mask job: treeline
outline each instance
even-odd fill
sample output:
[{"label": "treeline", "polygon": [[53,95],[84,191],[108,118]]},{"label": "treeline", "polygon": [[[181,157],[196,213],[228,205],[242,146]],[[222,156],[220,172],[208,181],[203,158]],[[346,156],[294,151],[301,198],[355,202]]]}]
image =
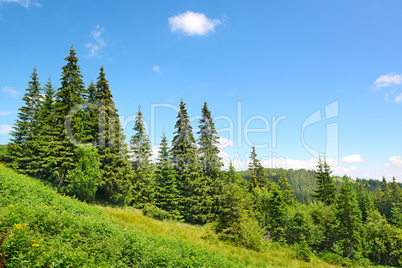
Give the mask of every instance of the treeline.
[{"label": "treeline", "polygon": [[134,126],[134,134],[127,145],[103,67],[96,81],[85,87],[75,51],[71,48],[61,75],[61,86],[56,90],[50,81],[42,88],[35,68],[32,74],[8,147],[7,162],[15,169],[57,187],[59,191],[89,202],[95,201],[141,208],[145,214],[155,218],[182,221],[194,224],[209,224],[221,239],[255,250],[262,251],[270,244],[288,245],[294,248],[296,257],[309,261],[313,252],[329,261],[345,264],[358,263],[365,266],[370,262],[389,265],[402,265],[402,193],[395,181],[389,186],[384,179],[380,189],[371,195],[363,186],[355,189],[347,178],[337,187],[325,159],[320,159],[315,174],[316,186],[313,195],[316,200],[307,205],[296,202],[294,192],[285,172],[281,173],[277,182],[269,179],[253,148],[250,156],[249,179],[245,180],[232,166],[227,170],[223,170],[219,154],[217,132],[206,102],[202,108],[197,140],[193,133],[185,103],[181,100],[173,139],[170,144],[163,132],[156,164],[150,161],[151,147],[141,110],[138,110]]},{"label": "treeline", "polygon": [[[297,201],[303,203],[310,203],[316,199],[312,195],[314,194],[313,190],[317,187],[316,174],[316,170],[296,169],[297,170],[292,169],[272,168],[265,168],[265,175],[274,182],[278,183],[281,176],[285,171],[289,182],[292,185]],[[368,190],[369,193],[374,194],[381,185],[381,180],[356,178],[356,180],[350,180],[354,186],[354,188],[359,187],[355,184],[362,184],[363,188]],[[240,174],[244,179],[249,180],[251,176],[251,172],[248,169],[243,171],[239,171]],[[342,184],[343,178],[342,177],[334,176],[334,182],[338,190]],[[402,187],[402,183],[397,183],[400,188]]]}]

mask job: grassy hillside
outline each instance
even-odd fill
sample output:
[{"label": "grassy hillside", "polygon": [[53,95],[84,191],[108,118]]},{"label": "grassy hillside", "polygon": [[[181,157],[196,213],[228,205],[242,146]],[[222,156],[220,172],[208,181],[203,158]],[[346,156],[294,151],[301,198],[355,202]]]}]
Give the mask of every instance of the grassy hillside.
[{"label": "grassy hillside", "polygon": [[290,249],[270,249],[265,252],[260,253],[231,245],[218,240],[207,228],[174,222],[160,222],[144,216],[138,211],[128,208],[124,209],[96,207],[60,195],[54,190],[33,179],[16,173],[0,165],[0,237],[4,238],[0,250],[5,250],[5,267],[333,267],[315,257],[310,264],[292,258]]},{"label": "grassy hillside", "polygon": [[264,252],[258,252],[235,246],[219,240],[213,232],[208,231],[208,228],[204,226],[195,226],[178,222],[158,221],[143,215],[140,211],[129,208],[122,209],[116,208],[100,208],[113,220],[133,230],[145,230],[151,233],[185,242],[190,242],[197,245],[201,248],[207,248],[221,254],[230,259],[235,263],[244,267],[338,267],[329,264],[317,258],[313,257],[312,261],[308,263],[292,258],[292,253],[290,249],[281,247],[279,248],[271,247]]},{"label": "grassy hillside", "polygon": [[107,219],[100,209],[72,199],[58,195],[55,191],[45,186],[41,183],[26,176],[18,175],[0,164],[0,237],[5,238],[0,248],[5,250],[6,257],[5,261],[6,267],[142,267],[242,267],[218,253],[197,246],[188,242],[155,235],[140,229],[127,229],[122,226]]}]

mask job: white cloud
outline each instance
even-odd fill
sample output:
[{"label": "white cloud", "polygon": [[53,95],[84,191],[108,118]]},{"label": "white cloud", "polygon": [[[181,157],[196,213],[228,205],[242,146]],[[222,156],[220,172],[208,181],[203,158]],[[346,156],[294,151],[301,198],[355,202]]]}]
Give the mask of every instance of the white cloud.
[{"label": "white cloud", "polygon": [[10,111],[0,111],[0,116],[6,116],[12,114],[12,112]]},{"label": "white cloud", "polygon": [[41,7],[43,6],[39,3],[35,1],[27,0],[0,0],[0,4],[3,3],[16,3],[26,8],[27,8],[31,5],[33,5],[37,7]]},{"label": "white cloud", "polygon": [[341,159],[342,162],[347,163],[361,163],[366,161],[364,160],[363,160],[359,154],[356,154],[352,155],[346,156]]},{"label": "white cloud", "polygon": [[12,88],[10,87],[6,87],[8,86],[1,88],[0,91],[6,93],[7,93],[16,98],[18,97],[18,92]]},{"label": "white cloud", "polygon": [[13,129],[10,125],[0,125],[0,134],[9,134]]},{"label": "white cloud", "polygon": [[159,148],[154,146],[151,149],[151,154],[150,161],[155,163],[159,156]]},{"label": "white cloud", "polygon": [[153,72],[160,73],[161,73],[160,66],[156,65],[153,65]]},{"label": "white cloud", "polygon": [[388,73],[390,74],[382,75],[375,81],[373,85],[378,88],[387,87],[393,85],[401,85],[402,83],[402,75],[394,73]]},{"label": "white cloud", "polygon": [[84,46],[90,50],[90,52],[89,56],[94,57],[94,56],[100,58],[99,54],[98,54],[103,48],[107,46],[107,44],[103,36],[102,35],[104,31],[104,27],[103,29],[100,25],[97,25],[90,35],[94,40],[94,42],[89,42]]},{"label": "white cloud", "polygon": [[389,158],[389,162],[385,163],[384,164],[388,171],[387,177],[396,176],[402,177],[402,156],[392,156]]},{"label": "white cloud", "polygon": [[397,102],[397,103],[402,101],[402,93],[400,93],[397,97],[396,95],[395,102]]},{"label": "white cloud", "polygon": [[200,36],[208,34],[210,32],[214,32],[216,26],[222,23],[220,19],[211,19],[207,17],[202,13],[197,13],[188,11],[178,15],[168,18],[169,25],[172,32],[180,32],[187,35],[192,36],[198,35]]}]

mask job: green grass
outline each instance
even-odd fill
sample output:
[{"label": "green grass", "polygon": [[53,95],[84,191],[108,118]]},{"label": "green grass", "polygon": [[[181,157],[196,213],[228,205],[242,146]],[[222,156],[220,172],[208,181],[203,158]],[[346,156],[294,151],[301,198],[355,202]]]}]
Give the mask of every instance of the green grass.
[{"label": "green grass", "polygon": [[0,247],[6,254],[6,267],[335,267],[315,257],[308,263],[294,259],[290,250],[286,248],[270,249],[260,253],[220,241],[207,227],[167,221],[159,221],[146,217],[140,212],[131,208],[124,209],[92,206],[61,195],[39,181],[16,173],[0,164],[0,238],[6,235],[4,242]]},{"label": "green grass", "polygon": [[141,230],[164,237],[173,239],[177,241],[190,242],[206,249],[212,250],[217,253],[225,256],[237,264],[248,267],[338,267],[327,263],[315,257],[313,257],[311,262],[307,263],[293,258],[291,250],[283,247],[277,249],[271,248],[262,253],[235,246],[217,239],[217,237],[204,226],[196,226],[182,223],[167,221],[160,221],[144,216],[140,211],[130,208],[120,208],[100,207],[112,220],[135,231]]},{"label": "green grass", "polygon": [[122,225],[109,220],[100,209],[60,195],[54,190],[33,179],[16,173],[0,164],[0,238],[6,235],[4,243],[0,246],[0,250],[5,250],[6,256],[5,263],[7,268],[14,267],[158,267],[242,267],[221,254],[201,247],[193,243],[152,234],[143,229],[126,228]]}]

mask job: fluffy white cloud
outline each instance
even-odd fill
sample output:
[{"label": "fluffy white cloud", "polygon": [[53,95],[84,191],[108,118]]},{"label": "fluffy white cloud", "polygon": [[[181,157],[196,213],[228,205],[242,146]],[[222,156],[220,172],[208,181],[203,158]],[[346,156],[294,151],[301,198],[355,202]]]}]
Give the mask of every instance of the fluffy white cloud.
[{"label": "fluffy white cloud", "polygon": [[98,54],[103,48],[107,46],[107,44],[103,36],[104,28],[103,28],[99,25],[98,24],[92,32],[91,32],[90,36],[93,38],[94,42],[89,42],[84,46],[90,50],[90,52],[89,56],[94,57],[94,56],[100,58],[99,54]]},{"label": "fluffy white cloud", "polygon": [[12,114],[12,112],[10,111],[0,111],[0,116],[6,116]]},{"label": "fluffy white cloud", "polygon": [[10,133],[13,129],[10,125],[0,125],[0,134],[6,134]]},{"label": "fluffy white cloud", "polygon": [[384,175],[389,178],[392,177],[396,177],[401,183],[402,169],[402,156],[392,156],[389,158],[389,162],[385,163],[384,164],[388,172],[389,173]]},{"label": "fluffy white cloud", "polygon": [[362,157],[358,154],[356,154],[352,155],[346,156],[341,159],[342,162],[347,163],[360,163],[365,162],[365,160],[361,158]]},{"label": "fluffy white cloud", "polygon": [[186,12],[173,17],[168,18],[169,25],[172,32],[180,32],[190,36],[200,35],[200,36],[208,34],[210,32],[214,32],[216,26],[222,23],[220,19],[211,19],[207,17],[202,13],[197,13],[189,11]]},{"label": "fluffy white cloud", "polygon": [[156,65],[153,65],[153,72],[160,73],[161,73],[160,66]]},{"label": "fluffy white cloud", "polygon": [[402,84],[402,75],[394,73],[388,73],[390,74],[382,75],[374,82],[374,86],[378,88],[387,87],[393,85],[398,85]]},{"label": "fluffy white cloud", "polygon": [[6,87],[8,86],[1,88],[0,91],[11,95],[12,96],[16,98],[18,97],[18,92],[12,88],[10,87]]},{"label": "fluffy white cloud", "polygon": [[33,5],[37,7],[41,7],[43,6],[39,3],[35,1],[27,0],[0,0],[0,4],[3,3],[16,3],[26,8],[27,8],[31,5]]},{"label": "fluffy white cloud", "polygon": [[402,101],[402,93],[400,93],[397,97],[396,95],[395,102],[397,102],[397,103]]}]

